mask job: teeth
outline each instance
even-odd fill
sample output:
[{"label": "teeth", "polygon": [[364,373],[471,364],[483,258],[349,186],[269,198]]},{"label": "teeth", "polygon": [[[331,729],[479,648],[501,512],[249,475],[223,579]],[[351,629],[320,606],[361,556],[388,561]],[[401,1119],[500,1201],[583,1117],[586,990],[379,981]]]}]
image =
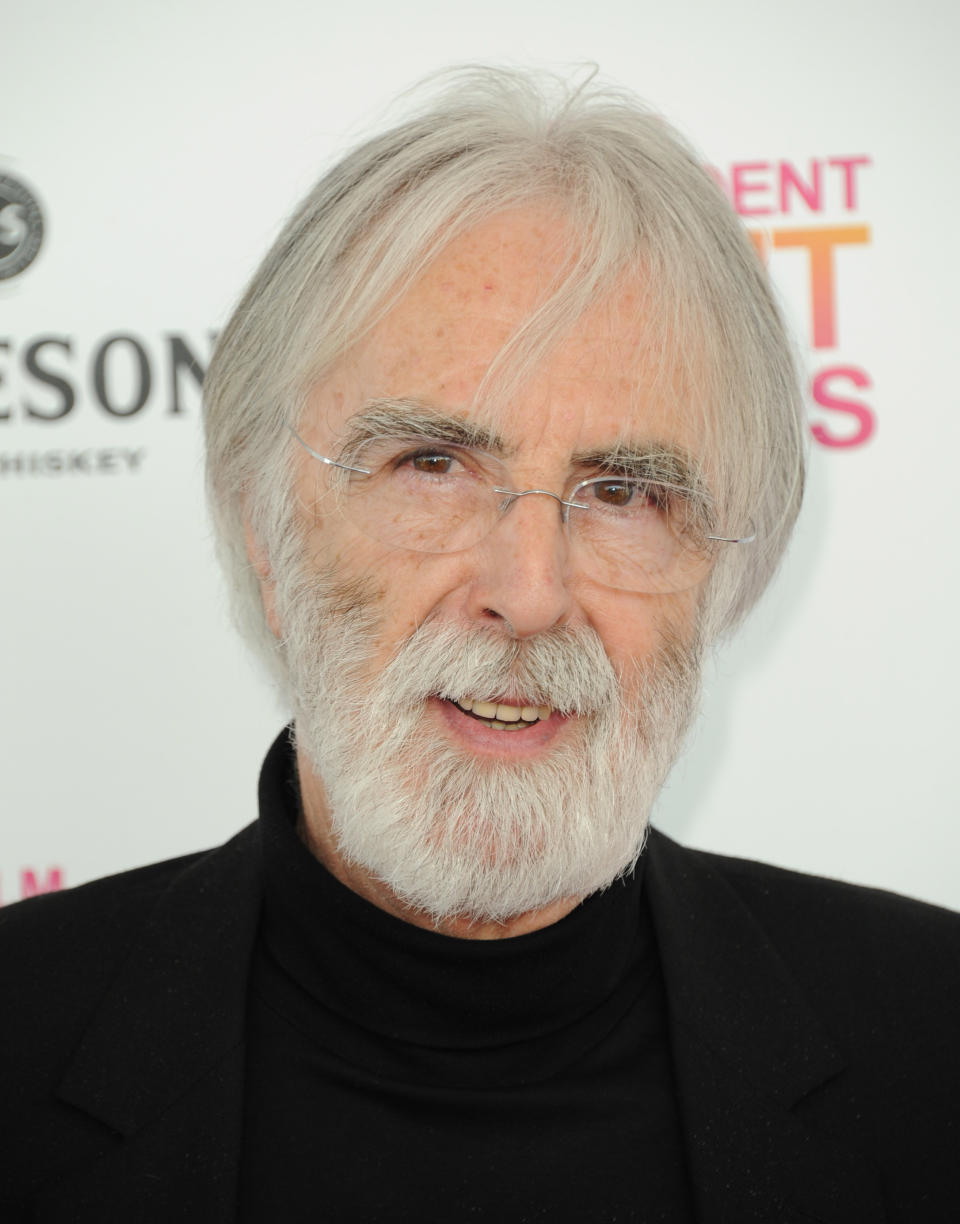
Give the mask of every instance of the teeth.
[{"label": "teeth", "polygon": [[477,717],[486,721],[495,729],[517,730],[537,721],[548,719],[554,711],[550,705],[528,706],[516,706],[467,698],[454,702],[464,711],[471,712]]}]

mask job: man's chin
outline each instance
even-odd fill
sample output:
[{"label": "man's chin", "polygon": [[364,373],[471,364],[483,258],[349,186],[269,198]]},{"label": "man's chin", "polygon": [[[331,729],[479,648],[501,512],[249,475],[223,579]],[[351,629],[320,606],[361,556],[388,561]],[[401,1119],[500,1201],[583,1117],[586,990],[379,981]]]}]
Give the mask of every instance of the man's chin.
[{"label": "man's chin", "polygon": [[579,898],[607,885],[633,863],[642,845],[649,802],[638,801],[635,761],[624,761],[630,781],[607,765],[611,754],[599,744],[564,747],[513,760],[468,751],[433,738],[430,744],[415,736],[400,753],[379,761],[374,775],[365,770],[333,777],[328,792],[333,830],[340,854],[381,882],[405,905],[440,919],[463,915],[500,922],[571,897]]}]

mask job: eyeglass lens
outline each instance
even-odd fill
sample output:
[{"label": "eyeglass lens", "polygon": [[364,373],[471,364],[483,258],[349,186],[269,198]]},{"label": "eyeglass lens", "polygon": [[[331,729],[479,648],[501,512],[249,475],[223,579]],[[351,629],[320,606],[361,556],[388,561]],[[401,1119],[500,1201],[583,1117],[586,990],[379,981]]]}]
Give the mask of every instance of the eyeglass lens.
[{"label": "eyeglass lens", "polygon": [[[471,548],[492,533],[503,515],[510,512],[520,499],[494,490],[513,489],[508,469],[495,456],[442,442],[391,438],[369,442],[348,460],[351,467],[365,468],[368,474],[337,471],[332,481],[342,514],[367,536],[391,547],[433,554],[453,553]],[[575,562],[596,581],[620,589],[656,594],[689,588],[705,577],[715,553],[686,491],[614,473],[582,481],[569,492],[573,507],[557,506],[566,521]]]}]

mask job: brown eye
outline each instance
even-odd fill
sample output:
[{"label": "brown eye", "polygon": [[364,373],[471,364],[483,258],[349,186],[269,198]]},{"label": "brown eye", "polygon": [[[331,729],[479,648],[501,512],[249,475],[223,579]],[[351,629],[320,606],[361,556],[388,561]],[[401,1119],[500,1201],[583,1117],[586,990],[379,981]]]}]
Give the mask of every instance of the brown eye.
[{"label": "brown eye", "polygon": [[429,475],[445,475],[450,473],[455,462],[449,455],[431,454],[421,454],[412,456],[409,461],[411,466],[417,471]]},{"label": "brown eye", "polygon": [[625,481],[612,481],[596,481],[594,488],[597,500],[614,507],[621,507],[629,505],[638,491],[636,484]]}]

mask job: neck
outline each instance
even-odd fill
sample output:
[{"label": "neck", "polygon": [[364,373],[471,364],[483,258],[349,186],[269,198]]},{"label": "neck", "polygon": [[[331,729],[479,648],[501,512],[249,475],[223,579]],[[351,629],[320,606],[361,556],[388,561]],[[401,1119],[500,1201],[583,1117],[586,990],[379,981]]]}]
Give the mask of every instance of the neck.
[{"label": "neck", "polygon": [[358,864],[345,860],[339,850],[330,817],[329,807],[323,785],[299,750],[297,760],[303,816],[297,833],[310,851],[339,882],[378,908],[410,924],[457,938],[477,940],[491,940],[509,938],[529,933],[550,925],[562,919],[580,903],[581,897],[562,898],[542,908],[518,914],[501,921],[461,914],[439,917],[405,903],[381,880]]}]

